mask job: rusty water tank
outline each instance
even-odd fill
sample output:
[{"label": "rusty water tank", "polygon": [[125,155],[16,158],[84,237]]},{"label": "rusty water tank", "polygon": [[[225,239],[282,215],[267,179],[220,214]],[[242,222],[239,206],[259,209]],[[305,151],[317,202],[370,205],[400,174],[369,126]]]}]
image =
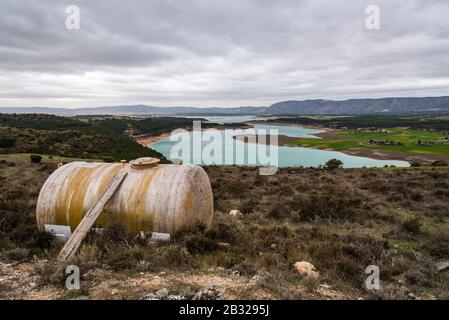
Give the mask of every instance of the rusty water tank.
[{"label": "rusty water tank", "polygon": [[159,164],[154,160],[144,158],[125,163],[98,163],[74,162],[63,165],[51,174],[41,189],[37,203],[36,216],[39,230],[46,230],[46,225],[69,226],[73,232],[89,209],[95,204],[113,176],[122,169],[128,173],[122,184],[106,206],[95,227],[100,228],[107,226],[109,221],[116,219],[125,225],[129,231],[136,232],[144,231],[151,232],[172,233],[187,225],[197,221],[209,226],[213,216],[213,196],[210,182],[207,173],[199,166],[187,164],[180,165],[164,164]]}]

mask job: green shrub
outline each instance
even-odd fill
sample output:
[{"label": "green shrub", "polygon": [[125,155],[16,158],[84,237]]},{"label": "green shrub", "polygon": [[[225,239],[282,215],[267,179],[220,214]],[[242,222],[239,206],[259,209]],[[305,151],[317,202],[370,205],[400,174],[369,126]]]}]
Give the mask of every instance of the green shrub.
[{"label": "green shrub", "polygon": [[424,197],[422,194],[423,193],[417,192],[413,192],[410,196],[411,199],[415,201],[422,201]]},{"label": "green shrub", "polygon": [[12,138],[0,138],[0,148],[7,148],[14,147],[16,143],[16,139]]},{"label": "green shrub", "polygon": [[421,220],[418,218],[416,217],[405,220],[406,221],[402,222],[401,226],[402,230],[408,233],[415,235],[419,233],[420,233],[421,224]]},{"label": "green shrub", "polygon": [[250,198],[241,202],[240,209],[243,214],[248,214],[252,212],[257,204],[257,203],[258,202],[251,198]]},{"label": "green shrub", "polygon": [[438,161],[434,161],[431,165],[434,167],[448,166],[447,162],[443,160],[436,160]]},{"label": "green shrub", "polygon": [[305,287],[308,292],[314,292],[318,289],[319,285],[319,279],[314,277],[307,276],[302,279],[301,280],[301,284]]},{"label": "green shrub", "polygon": [[281,219],[287,217],[288,217],[288,211],[283,207],[278,204],[276,204],[270,209],[268,213],[268,217],[276,219]]},{"label": "green shrub", "polygon": [[11,290],[11,287],[9,283],[5,281],[1,281],[3,282],[0,282],[0,293],[5,292],[5,293]]},{"label": "green shrub", "polygon": [[438,258],[443,258],[448,259],[449,257],[449,231],[441,231],[437,233],[430,236],[426,243],[425,242],[424,248],[428,250],[431,255]]},{"label": "green shrub", "polygon": [[66,277],[65,272],[65,268],[61,265],[51,262],[47,261],[43,261],[38,263],[34,265],[34,271],[39,277],[39,285],[46,286],[50,284],[53,285],[62,287],[65,283]]},{"label": "green shrub", "polygon": [[156,266],[159,266],[159,268],[173,268],[177,270],[184,270],[194,268],[196,263],[194,258],[189,254],[185,248],[175,245],[170,245],[166,246],[162,246],[160,249],[160,256],[154,256],[155,262],[154,262]]},{"label": "green shrub", "polygon": [[28,258],[30,252],[29,249],[23,248],[15,248],[5,251],[1,254],[9,260],[16,261],[22,261]]},{"label": "green shrub", "polygon": [[54,244],[55,238],[53,234],[46,232],[36,232],[36,233],[33,238],[30,242],[30,244],[33,248],[46,249],[51,248]]},{"label": "green shrub", "polygon": [[411,270],[407,270],[404,274],[404,278],[408,281],[407,282],[414,285],[426,285],[429,281],[429,277],[425,272],[424,270],[414,269],[409,269]]},{"label": "green shrub", "polygon": [[42,159],[42,156],[38,155],[31,155],[30,158],[31,162],[34,163],[40,163]]},{"label": "green shrub", "polygon": [[329,170],[334,170],[342,167],[343,166],[343,162],[341,160],[335,159],[331,159],[325,163],[324,167]]},{"label": "green shrub", "polygon": [[[140,247],[132,247],[130,248],[119,248],[112,250],[108,251],[108,256],[105,261],[109,265],[115,270],[131,270],[137,267],[137,263],[143,259],[145,255],[144,248]],[[154,258],[157,259],[156,255]]]},{"label": "green shrub", "polygon": [[173,236],[176,242],[180,244],[185,246],[187,250],[190,254],[203,254],[217,249],[218,247],[217,243],[206,234],[206,227],[200,223],[196,223],[191,225],[187,226],[179,231]]}]

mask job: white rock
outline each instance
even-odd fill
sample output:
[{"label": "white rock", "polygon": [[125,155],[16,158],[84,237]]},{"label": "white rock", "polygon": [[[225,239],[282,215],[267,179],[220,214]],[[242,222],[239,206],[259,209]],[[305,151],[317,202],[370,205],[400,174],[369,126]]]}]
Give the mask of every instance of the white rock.
[{"label": "white rock", "polygon": [[300,261],[302,262],[296,262],[294,265],[294,267],[300,275],[306,276],[308,277],[317,278],[319,277],[319,273],[316,269],[314,265],[310,263],[305,261]]},{"label": "white rock", "polygon": [[161,300],[165,298],[169,295],[169,293],[168,289],[164,288],[163,288],[159,290],[154,294]]},{"label": "white rock", "polygon": [[175,295],[169,294],[169,291],[165,288],[159,290],[154,293],[150,293],[142,297],[140,300],[186,300],[186,297],[185,297],[181,295]]},{"label": "white rock", "polygon": [[231,210],[229,213],[230,216],[238,218],[243,216],[242,212],[240,210],[234,209],[235,210]]},{"label": "white rock", "polygon": [[449,261],[443,261],[445,262],[440,262],[436,264],[437,270],[440,272],[444,271],[448,269],[449,269]]},{"label": "white rock", "polygon": [[198,292],[193,298],[193,300],[223,300],[220,289],[216,286],[215,285],[211,285],[205,289]]},{"label": "white rock", "polygon": [[216,244],[219,246],[225,248],[229,248],[231,247],[230,243],[220,242]]}]

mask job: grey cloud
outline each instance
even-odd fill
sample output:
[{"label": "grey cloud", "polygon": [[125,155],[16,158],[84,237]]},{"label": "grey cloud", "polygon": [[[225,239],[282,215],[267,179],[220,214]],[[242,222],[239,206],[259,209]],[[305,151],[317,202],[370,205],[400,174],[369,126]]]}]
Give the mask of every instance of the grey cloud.
[{"label": "grey cloud", "polygon": [[[409,95],[418,96],[449,93],[449,5],[448,1],[402,0],[351,1],[245,0],[164,0],[160,0],[34,1],[0,0],[0,106],[85,106],[141,103],[167,105],[230,105],[267,104],[286,99],[372,97]],[[372,3],[378,4],[381,11],[381,30],[368,32],[365,27],[365,7]],[[65,28],[65,7],[70,4],[78,5],[81,10],[81,30],[71,32]]]}]

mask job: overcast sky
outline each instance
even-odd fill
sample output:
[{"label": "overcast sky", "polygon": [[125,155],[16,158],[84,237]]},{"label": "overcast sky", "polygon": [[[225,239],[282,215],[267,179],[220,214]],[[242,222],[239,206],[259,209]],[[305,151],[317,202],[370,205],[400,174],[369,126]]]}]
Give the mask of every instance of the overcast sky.
[{"label": "overcast sky", "polygon": [[[417,96],[449,95],[449,1],[445,0],[345,0],[311,1],[289,0],[149,0],[88,0],[84,1],[0,0],[0,106],[29,106],[76,107],[133,104],[144,104],[162,106],[261,106],[292,99],[344,99],[358,97]],[[365,10],[370,3],[380,7],[380,30],[368,30],[365,25],[367,17]],[[66,5],[80,6],[80,30],[70,30],[66,28]]]}]

